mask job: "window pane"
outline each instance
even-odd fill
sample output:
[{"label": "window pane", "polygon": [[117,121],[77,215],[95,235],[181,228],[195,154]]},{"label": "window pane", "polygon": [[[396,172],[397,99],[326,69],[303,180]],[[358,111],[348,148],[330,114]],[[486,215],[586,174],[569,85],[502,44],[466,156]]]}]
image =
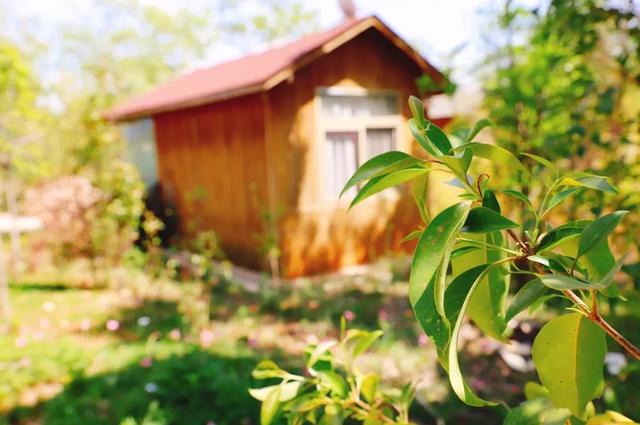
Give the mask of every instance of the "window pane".
[{"label": "window pane", "polygon": [[345,118],[346,117],[360,117],[375,116],[394,115],[398,114],[396,96],[393,94],[374,94],[366,96],[355,96],[323,95],[321,97],[322,111],[324,116]]},{"label": "window pane", "polygon": [[[326,132],[326,155],[325,155],[327,186],[326,186],[329,199],[337,200],[341,190],[344,185],[357,169],[357,142],[358,136],[356,132]],[[355,195],[355,189],[349,190],[349,195]]]},{"label": "window pane", "polygon": [[367,154],[367,160],[382,153],[390,151],[395,149],[395,129],[391,128],[387,128],[383,129],[367,129],[366,135],[367,139]]}]

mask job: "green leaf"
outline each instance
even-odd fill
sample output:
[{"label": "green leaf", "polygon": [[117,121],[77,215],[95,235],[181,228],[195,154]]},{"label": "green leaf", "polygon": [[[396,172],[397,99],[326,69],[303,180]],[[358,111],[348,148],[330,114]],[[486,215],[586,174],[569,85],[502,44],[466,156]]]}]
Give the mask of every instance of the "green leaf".
[{"label": "green leaf", "polygon": [[608,193],[617,194],[618,192],[608,181],[606,178],[600,176],[590,175],[584,175],[586,176],[574,177],[566,177],[561,180],[561,185],[572,186],[585,187],[593,189],[599,191]]},{"label": "green leaf", "polygon": [[605,413],[595,416],[591,418],[587,421],[586,425],[613,425],[617,424],[638,425],[637,423],[621,414],[613,411],[606,411]]},{"label": "green leaf", "polygon": [[616,263],[601,279],[597,281],[597,285],[607,287],[613,282],[615,275],[618,271],[620,271],[629,254],[628,252],[624,256],[619,259]]},{"label": "green leaf", "polygon": [[317,373],[321,383],[327,388],[336,396],[343,398],[347,396],[349,389],[348,385],[344,378],[340,375],[334,372],[330,371],[325,371]]},{"label": "green leaf", "polygon": [[545,216],[549,211],[566,199],[581,189],[579,188],[569,188],[556,193],[550,199],[545,211],[540,216]]},{"label": "green leaf", "polygon": [[[607,240],[605,238],[580,258],[579,257],[576,269],[578,269],[592,281],[597,282],[603,281],[606,275],[616,266],[616,262],[611,251]],[[567,238],[559,247],[568,255],[575,257],[578,251],[578,240],[575,238]],[[620,294],[619,288],[615,284],[605,287],[604,292],[607,297],[624,299]]]},{"label": "green leaf", "polygon": [[550,400],[546,398],[537,398],[523,402],[520,406],[509,411],[502,425],[565,425],[571,416],[571,412],[567,409],[560,409],[554,408]]},{"label": "green leaf", "polygon": [[278,367],[277,364],[270,360],[263,360],[256,366],[252,372],[252,376],[256,379],[282,378],[284,378],[288,373],[284,370]]},{"label": "green leaf", "polygon": [[320,422],[320,425],[342,425],[344,422],[343,414],[342,413],[342,409],[338,403],[326,405],[324,410],[324,414]]},{"label": "green leaf", "polygon": [[542,397],[549,398],[549,391],[545,387],[538,383],[531,381],[527,381],[524,386],[524,393],[527,400],[530,400]]},{"label": "green leaf", "polygon": [[553,171],[556,175],[558,175],[558,171],[556,167],[548,160],[540,156],[534,154],[528,153],[521,153],[521,155],[525,156],[533,160],[547,168],[548,168]]},{"label": "green leaf", "polygon": [[478,248],[480,247],[468,245],[470,246],[465,246],[459,247],[453,250],[451,255],[450,258],[452,260],[456,258],[464,255],[470,252],[477,251],[481,248]]},{"label": "green leaf", "polygon": [[494,164],[503,166],[512,171],[520,170],[521,171],[528,176],[529,172],[515,156],[507,150],[495,145],[483,143],[471,142],[472,143],[467,143],[455,148],[455,151],[471,148],[475,156],[491,160]]},{"label": "green leaf", "polygon": [[[510,278],[507,272],[507,265],[493,268],[487,273],[487,277],[480,282],[469,302],[467,314],[483,332],[497,340],[505,342],[505,338],[502,336],[506,328],[505,315],[506,301],[509,290]],[[491,264],[502,259],[505,255],[502,251],[483,246],[481,250],[481,256],[475,256],[480,260],[480,264]],[[500,212],[500,206],[493,190],[486,189],[483,195],[483,207],[495,212],[496,214]],[[476,236],[482,241],[492,245],[501,246],[505,243],[502,234],[498,231]],[[456,268],[454,263],[454,273]]]},{"label": "green leaf", "polygon": [[358,330],[359,334],[353,338],[348,341],[353,344],[353,348],[352,355],[354,359],[361,355],[364,352],[376,341],[383,335],[383,332],[379,330],[370,332],[366,331],[359,331]]},{"label": "green leaf", "polygon": [[[465,294],[458,295],[459,290],[452,294],[448,299],[456,299],[465,298],[458,311],[452,311],[449,316],[450,320],[455,322],[451,335],[448,348],[447,348],[445,369],[448,371],[450,382],[454,391],[461,401],[469,405],[479,407],[496,405],[494,403],[484,400],[477,396],[468,386],[464,380],[460,369],[458,355],[458,340],[460,329],[468,304],[480,282],[486,277],[487,273],[501,264],[494,263],[490,265],[482,265],[470,270],[475,273],[463,273],[457,279],[464,290],[468,289]],[[472,281],[468,279],[477,273],[477,277]],[[461,280],[464,275],[467,281]],[[453,282],[450,287],[453,288]],[[468,286],[470,281],[473,282]]]},{"label": "green leaf", "polygon": [[307,362],[307,367],[312,368],[321,357],[333,347],[338,343],[334,340],[329,340],[321,343],[316,346],[310,356]]},{"label": "green leaf", "polygon": [[398,399],[399,403],[405,410],[409,409],[415,397],[416,390],[413,384],[408,383],[403,386],[400,395]]},{"label": "green leaf", "polygon": [[446,155],[439,157],[438,160],[445,164],[455,174],[461,179],[465,179],[465,178],[473,157],[473,152],[469,149],[464,149],[461,154],[452,156]]},{"label": "green leaf", "polygon": [[271,387],[265,397],[261,407],[260,417],[261,425],[270,425],[278,412],[280,395],[281,395],[281,385],[276,385],[278,386]]},{"label": "green leaf", "polygon": [[415,118],[411,118],[408,122],[409,129],[413,136],[416,140],[426,152],[435,157],[441,156],[441,154],[438,150],[427,137],[423,128],[422,125],[418,124]]},{"label": "green leaf", "polygon": [[360,392],[364,399],[369,402],[372,402],[375,398],[379,383],[379,376],[374,373],[369,373],[363,377],[361,383],[360,388]]},{"label": "green leaf", "polygon": [[[538,264],[541,264],[549,270],[558,273],[563,274],[567,273],[567,268],[563,264],[563,263],[559,261],[554,258],[549,258],[538,255],[527,256],[528,260]],[[572,263],[568,266],[571,267]],[[555,256],[552,252],[551,254]]]},{"label": "green leaf", "polygon": [[428,212],[426,207],[427,199],[428,180],[429,178],[428,174],[419,177],[414,180],[413,189],[413,199],[416,204],[422,220],[426,224],[428,224],[430,220]]},{"label": "green leaf", "polygon": [[616,211],[614,213],[600,217],[585,227],[581,235],[577,254],[577,258],[582,256],[597,245],[607,238],[610,233],[612,233],[615,228],[626,214],[629,211]]},{"label": "green leaf", "polygon": [[442,155],[446,155],[451,151],[452,147],[451,143],[445,133],[435,124],[428,120],[426,120],[425,132],[427,137],[433,146],[437,148]]},{"label": "green leaf", "polygon": [[407,181],[428,173],[430,169],[422,167],[417,167],[413,168],[408,168],[392,172],[385,175],[374,177],[362,187],[351,203],[350,208],[367,198],[381,191]]},{"label": "green leaf", "polygon": [[[429,292],[435,299],[436,311],[446,320],[444,308],[444,296],[446,273],[451,253],[455,244],[455,240],[469,212],[472,203],[467,201],[456,204],[446,209],[437,215],[426,228],[417,244],[412,263],[410,279],[409,295],[412,306],[418,319],[424,315],[425,295]],[[427,291],[429,285],[433,285],[432,291]]]},{"label": "green leaf", "polygon": [[295,398],[302,384],[302,383],[298,381],[292,382],[284,382],[280,384],[256,389],[249,389],[250,395],[256,399],[263,402],[267,400],[277,386],[279,389],[278,395],[279,393],[278,402],[284,402],[289,401]]},{"label": "green leaf", "polygon": [[576,417],[582,417],[589,402],[600,395],[604,389],[603,372],[603,367],[606,350],[606,342],[604,332],[596,325],[579,313],[572,313],[553,319],[544,326],[535,339],[532,350],[533,359],[542,384],[549,390],[550,397],[556,407],[569,409]]},{"label": "green leaf", "polygon": [[543,235],[535,250],[539,252],[552,249],[562,244],[567,241],[567,239],[578,237],[584,229],[592,221],[588,220],[581,220],[568,223],[560,226]]},{"label": "green leaf", "polygon": [[568,290],[579,290],[604,289],[608,285],[604,285],[597,283],[584,282],[569,276],[557,274],[541,275],[539,278],[543,284],[552,289],[561,291]]},{"label": "green leaf", "polygon": [[406,242],[420,238],[423,232],[423,230],[417,230],[411,232],[400,240],[401,243]]},{"label": "green leaf", "polygon": [[358,169],[345,185],[340,194],[340,197],[351,188],[362,182],[372,178],[391,173],[392,172],[422,164],[422,161],[403,152],[397,151],[385,152],[370,159],[361,166]]},{"label": "green leaf", "polygon": [[488,189],[483,192],[482,206],[491,209],[497,213],[501,213],[501,208],[494,191]]},{"label": "green leaf", "polygon": [[425,117],[424,102],[419,98],[415,96],[410,96],[408,101],[409,105],[412,115],[420,124],[425,125]]},{"label": "green leaf", "polygon": [[[448,324],[437,312],[435,308],[435,299],[433,295],[433,289],[434,285],[430,284],[427,288],[428,293],[421,299],[419,304],[414,309],[416,312],[416,317],[422,328],[435,345],[440,359],[445,365],[447,361],[446,357],[450,336],[450,332]],[[462,306],[473,283],[480,274],[486,269],[487,265],[480,265],[469,269],[455,278],[446,289],[445,298],[446,317],[450,320],[455,321],[461,310]]]},{"label": "green leaf", "polygon": [[547,287],[538,279],[533,279],[525,284],[515,295],[506,313],[505,321],[508,322],[521,312],[530,306],[539,299],[545,296],[548,291]]},{"label": "green leaf", "polygon": [[471,142],[477,135],[481,131],[485,128],[493,126],[493,124],[489,119],[485,118],[476,122],[471,129],[468,134],[464,141],[465,141],[465,143]]},{"label": "green leaf", "polygon": [[506,189],[501,192],[504,193],[504,194],[522,201],[528,206],[532,208],[533,208],[531,202],[528,197],[521,192],[516,190],[510,189]]},{"label": "green leaf", "polygon": [[530,306],[528,311],[530,315],[531,314],[532,314],[545,303],[551,299],[556,298],[564,299],[564,297],[560,295],[556,294],[552,294],[550,295],[546,295],[542,297],[537,300]]},{"label": "green leaf", "polygon": [[484,207],[477,207],[470,211],[462,229],[462,232],[473,233],[486,233],[499,231],[507,229],[511,229],[519,227],[519,225],[491,209]]}]

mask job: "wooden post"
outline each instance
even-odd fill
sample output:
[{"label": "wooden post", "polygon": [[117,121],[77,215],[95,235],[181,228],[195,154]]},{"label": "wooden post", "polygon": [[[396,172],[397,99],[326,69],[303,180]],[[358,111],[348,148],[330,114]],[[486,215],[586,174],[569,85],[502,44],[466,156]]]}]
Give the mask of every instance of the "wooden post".
[{"label": "wooden post", "polygon": [[[4,251],[4,240],[3,233],[0,231],[0,316],[3,320],[8,322],[11,317],[12,312],[9,297],[9,292],[8,281]],[[4,191],[5,187],[3,179],[0,179],[0,192]]]},{"label": "wooden post", "polygon": [[0,232],[0,314],[3,320],[8,322],[12,315],[12,311],[9,296],[9,291],[8,280],[5,261],[4,248],[3,244],[4,242],[3,234]]},{"label": "wooden post", "polygon": [[7,267],[13,279],[15,279],[21,270],[22,264],[22,255],[20,237],[20,230],[16,220],[18,216],[17,199],[17,195],[15,185],[15,179],[11,177],[10,172],[7,178],[5,194],[7,204],[7,208],[10,215],[10,230],[11,252],[11,260]]}]

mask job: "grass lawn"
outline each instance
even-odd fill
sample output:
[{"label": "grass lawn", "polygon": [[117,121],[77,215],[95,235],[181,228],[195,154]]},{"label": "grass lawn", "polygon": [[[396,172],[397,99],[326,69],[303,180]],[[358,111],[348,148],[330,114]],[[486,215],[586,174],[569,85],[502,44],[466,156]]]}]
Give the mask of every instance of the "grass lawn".
[{"label": "grass lawn", "polygon": [[[419,387],[413,417],[420,424],[436,423],[436,417],[451,423],[499,423],[504,409],[468,409],[453,398],[438,366],[433,348],[420,334],[407,301],[405,284],[400,282],[389,284],[370,279],[354,278],[273,290],[267,287],[258,293],[247,292],[240,285],[224,281],[213,288],[210,305],[204,305],[198,284],[152,279],[140,272],[120,271],[118,283],[108,288],[85,288],[81,285],[30,279],[11,285],[11,297],[15,313],[12,325],[0,334],[0,424],[130,425],[199,424],[231,425],[258,424],[259,406],[246,391],[252,384],[250,372],[260,359],[273,358],[288,369],[301,369],[304,346],[337,336],[338,323],[345,310],[353,313],[352,327],[385,330],[385,335],[374,351],[363,357],[360,367],[380,373],[386,385],[401,385],[412,380]],[[463,367],[472,385],[481,392],[513,403],[517,402],[522,382],[535,375],[512,373],[487,343],[470,331]]]}]

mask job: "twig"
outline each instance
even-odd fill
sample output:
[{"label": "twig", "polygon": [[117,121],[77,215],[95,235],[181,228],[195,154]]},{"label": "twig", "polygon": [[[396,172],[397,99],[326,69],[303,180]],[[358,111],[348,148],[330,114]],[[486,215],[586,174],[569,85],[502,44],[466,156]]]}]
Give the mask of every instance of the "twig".
[{"label": "twig", "polygon": [[599,326],[636,360],[640,360],[640,348],[637,347],[622,335],[600,316],[597,312],[594,315],[592,311],[592,314],[587,317]]},{"label": "twig", "polygon": [[591,314],[591,310],[587,304],[576,294],[571,290],[566,290],[562,292],[581,309],[585,314],[585,315],[589,315]]},{"label": "twig", "polygon": [[[575,293],[571,290],[562,291],[565,296],[575,303],[587,318],[600,327],[609,335],[630,355],[636,360],[640,360],[640,349],[628,340],[607,322],[598,312],[596,295],[594,290],[591,291],[592,300],[591,301],[592,306],[590,307]],[[538,271],[543,272],[541,266]],[[537,263],[533,266],[537,268],[538,264]]]},{"label": "twig", "polygon": [[476,184],[478,192],[478,194],[481,198],[483,195],[483,193],[481,187],[482,177],[485,177],[487,180],[490,179],[490,175],[486,173],[483,173],[479,175],[476,180]]},{"label": "twig", "polygon": [[507,229],[507,233],[509,234],[525,253],[530,254],[531,254],[530,250],[517,236],[513,231],[512,229]]},{"label": "twig", "polygon": [[597,301],[594,292],[596,291],[592,291],[592,305],[591,309],[577,294],[570,290],[563,291],[563,293],[577,305],[584,312],[585,316],[605,331],[609,335],[636,360],[640,360],[640,348],[637,347],[622,335],[614,328],[598,313],[597,306]]}]

